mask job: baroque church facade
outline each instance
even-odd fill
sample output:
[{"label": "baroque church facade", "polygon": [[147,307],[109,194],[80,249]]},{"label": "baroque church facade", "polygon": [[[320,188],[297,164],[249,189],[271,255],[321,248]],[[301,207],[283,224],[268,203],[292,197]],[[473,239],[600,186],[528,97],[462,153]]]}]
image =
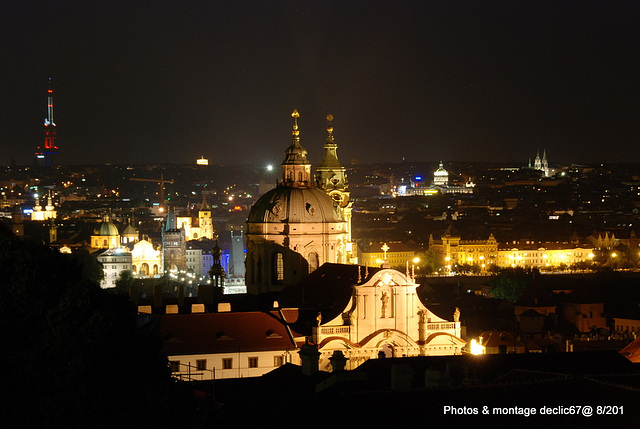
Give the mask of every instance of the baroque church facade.
[{"label": "baroque church facade", "polygon": [[[199,368],[218,378],[260,376],[286,363],[331,370],[333,360],[342,359],[346,369],[353,369],[371,358],[461,354],[467,342],[461,338],[460,312],[456,308],[452,321],[445,320],[428,309],[420,299],[413,271],[404,273],[390,268],[386,253],[382,267],[358,266],[351,240],[351,206],[346,170],[339,161],[330,115],[323,159],[313,176],[306,150],[301,145],[297,111],[293,111],[292,140],[281,166],[281,177],[276,186],[262,195],[250,209],[245,228],[246,252],[246,287],[249,294],[273,297],[273,309],[269,312],[232,312],[229,304],[219,303],[218,313],[164,315],[162,323],[164,337],[179,340],[167,342],[166,351],[175,377],[191,377],[190,369]],[[192,345],[187,344],[189,339],[196,340]]]},{"label": "baroque church facade", "polygon": [[293,114],[292,142],[285,152],[285,158],[281,165],[281,179],[274,188],[262,195],[252,207],[247,220],[245,236],[247,245],[246,268],[247,292],[256,294],[282,291],[284,286],[296,283],[325,263],[353,263],[355,254],[351,238],[351,207],[346,170],[339,161],[337,155],[337,145],[333,137],[332,116],[326,117],[329,121],[327,141],[324,146],[324,157],[313,179],[307,152],[301,145],[297,110]]}]

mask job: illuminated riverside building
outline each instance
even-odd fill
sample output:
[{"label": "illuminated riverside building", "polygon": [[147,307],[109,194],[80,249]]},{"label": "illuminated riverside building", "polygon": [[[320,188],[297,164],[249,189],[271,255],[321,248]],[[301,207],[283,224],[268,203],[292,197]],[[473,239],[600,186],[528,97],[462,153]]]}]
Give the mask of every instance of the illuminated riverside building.
[{"label": "illuminated riverside building", "polygon": [[492,233],[486,240],[462,240],[460,235],[456,233],[451,224],[439,239],[434,239],[432,235],[429,238],[429,250],[441,256],[441,263],[450,270],[456,265],[463,264],[477,265],[483,270],[488,268],[489,265],[497,263],[498,255],[498,243]]},{"label": "illuminated riverside building", "polygon": [[575,247],[567,244],[553,243],[532,243],[530,244],[521,244],[517,247],[508,244],[502,245],[498,252],[497,263],[499,267],[526,267],[543,269],[548,268],[550,269],[565,266],[570,266],[578,263],[591,262],[594,256],[592,248],[586,247]]},{"label": "illuminated riverside building", "polygon": [[556,268],[562,266],[570,266],[578,263],[591,262],[594,256],[593,249],[587,246],[577,246],[566,243],[521,242],[510,244],[499,243],[492,234],[485,240],[462,240],[459,234],[455,233],[450,225],[438,241],[430,236],[428,249],[442,257],[441,263],[451,271],[455,271],[455,266],[463,264],[476,265],[485,270],[491,265],[495,265],[501,268],[511,267],[546,268]]}]

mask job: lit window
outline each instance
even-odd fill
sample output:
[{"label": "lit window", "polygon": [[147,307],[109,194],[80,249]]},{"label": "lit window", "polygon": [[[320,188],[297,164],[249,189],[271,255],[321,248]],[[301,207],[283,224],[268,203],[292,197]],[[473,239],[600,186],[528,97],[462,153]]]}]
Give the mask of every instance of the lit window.
[{"label": "lit window", "polygon": [[274,260],[273,282],[282,282],[284,279],[284,268],[283,253],[276,253],[274,256]]}]

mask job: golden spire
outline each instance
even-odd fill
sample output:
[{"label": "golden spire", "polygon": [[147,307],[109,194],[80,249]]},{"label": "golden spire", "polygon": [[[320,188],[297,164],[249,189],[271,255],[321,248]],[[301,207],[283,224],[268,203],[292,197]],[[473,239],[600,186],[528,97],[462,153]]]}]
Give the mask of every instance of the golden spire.
[{"label": "golden spire", "polygon": [[296,108],[292,113],[291,115],[294,119],[294,121],[292,135],[297,137],[299,135],[298,120],[299,116],[300,116]]},{"label": "golden spire", "polygon": [[326,118],[328,122],[327,130],[328,134],[327,139],[328,142],[333,142],[334,140],[334,138],[332,134],[333,132],[333,127],[332,122],[334,118],[335,117],[331,114],[328,114]]}]

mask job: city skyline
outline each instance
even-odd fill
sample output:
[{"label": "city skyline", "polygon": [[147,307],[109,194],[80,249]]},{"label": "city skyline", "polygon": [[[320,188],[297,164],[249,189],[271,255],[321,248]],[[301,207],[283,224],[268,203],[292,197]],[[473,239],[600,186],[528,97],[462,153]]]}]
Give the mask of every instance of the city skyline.
[{"label": "city skyline", "polygon": [[0,52],[7,66],[0,87],[0,126],[3,132],[1,163],[32,164],[34,150],[42,141],[42,121],[45,116],[48,79],[53,78],[59,151],[55,162],[66,164],[192,162],[204,155],[213,163],[279,164],[290,137],[290,112],[299,109],[301,140],[315,166],[320,161],[326,133],[326,114],[333,114],[336,140],[343,163],[418,160],[525,162],[546,149],[550,162],[635,162],[633,144],[638,133],[638,62],[635,50],[640,41],[637,8],[632,2],[482,2],[342,2],[166,2],[52,3],[39,0],[7,6]]}]

